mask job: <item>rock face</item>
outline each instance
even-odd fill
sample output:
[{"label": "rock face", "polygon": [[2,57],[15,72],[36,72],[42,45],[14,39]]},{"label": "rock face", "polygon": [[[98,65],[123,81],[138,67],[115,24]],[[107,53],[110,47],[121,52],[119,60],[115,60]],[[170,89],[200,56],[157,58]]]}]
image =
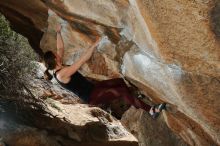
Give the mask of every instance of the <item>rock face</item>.
[{"label": "rock face", "polygon": [[[102,36],[102,40],[93,57],[87,64],[82,67],[81,72],[85,75],[98,79],[103,79],[124,76],[138,87],[145,94],[151,97],[154,102],[165,102],[169,103],[169,109],[164,114],[164,120],[170,129],[190,145],[205,146],[210,145],[220,145],[220,106],[220,62],[219,19],[220,9],[218,0],[197,0],[193,1],[183,0],[168,0],[164,1],[158,0],[107,0],[103,1],[91,0],[44,0],[40,1],[34,0],[1,0],[0,5],[0,10],[12,23],[16,30],[28,37],[33,46],[39,51],[39,46],[36,45],[41,37],[41,48],[43,52],[50,50],[55,51],[56,47],[55,43],[56,35],[54,28],[57,22],[61,23],[63,27],[62,34],[65,44],[65,64],[71,64],[93,43],[95,34]],[[33,38],[33,33],[38,35]],[[41,33],[45,33],[42,38]]]},{"label": "rock face", "polygon": [[31,122],[27,126],[23,123],[16,121],[17,120],[6,113],[0,114],[0,146],[2,141],[9,146],[87,146],[91,145],[98,146],[113,146],[117,145],[126,146],[138,146],[138,140],[122,126],[121,122],[106,112],[97,107],[93,107],[82,103],[74,94],[63,89],[59,84],[47,82],[43,79],[39,79],[42,77],[42,71],[40,71],[36,78],[30,77],[30,89],[32,89],[32,93],[43,99],[45,99],[45,103],[48,110],[55,117],[53,118],[46,116],[38,115],[40,116],[32,116]]},{"label": "rock face", "polygon": [[[21,125],[11,121],[10,119],[6,119],[1,117],[0,124],[0,136],[7,145],[11,146],[86,146],[90,145],[99,146],[104,146],[102,145],[111,146],[117,145],[126,146],[138,146],[137,139],[126,130],[120,123],[120,122],[104,111],[94,107],[89,107],[86,105],[78,104],[74,106],[72,105],[60,104],[55,101],[50,101],[50,104],[48,104],[48,107],[61,118],[65,117],[65,120],[51,119],[40,117],[38,120],[36,117],[36,123],[40,128],[35,128],[28,126]],[[53,106],[49,105],[53,103]]]},{"label": "rock face", "polygon": [[[163,117],[161,116],[159,119],[155,120],[151,118],[142,110],[137,110],[134,108],[130,108],[124,115],[121,121],[122,121],[123,125],[124,125],[137,137],[139,141],[139,145],[144,146],[161,146],[159,145],[166,146],[189,146],[179,137],[172,133],[164,121]],[[154,139],[151,138],[155,137],[154,138]]]}]

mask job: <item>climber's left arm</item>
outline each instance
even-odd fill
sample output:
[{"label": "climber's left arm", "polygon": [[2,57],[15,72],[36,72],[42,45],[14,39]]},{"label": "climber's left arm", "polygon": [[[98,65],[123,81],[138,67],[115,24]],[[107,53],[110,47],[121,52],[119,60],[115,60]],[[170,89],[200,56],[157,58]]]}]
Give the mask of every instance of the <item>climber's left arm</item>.
[{"label": "climber's left arm", "polygon": [[59,24],[58,24],[56,29],[57,35],[57,42],[56,40],[57,46],[57,50],[58,60],[59,58],[58,63],[59,61],[62,65],[62,61],[64,53],[64,44],[63,39],[61,33],[62,26]]}]

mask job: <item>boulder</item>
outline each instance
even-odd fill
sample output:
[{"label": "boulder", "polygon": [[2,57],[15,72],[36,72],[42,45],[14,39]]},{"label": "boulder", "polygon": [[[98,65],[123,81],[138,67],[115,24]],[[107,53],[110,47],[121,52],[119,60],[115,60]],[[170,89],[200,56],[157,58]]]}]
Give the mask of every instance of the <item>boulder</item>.
[{"label": "boulder", "polygon": [[[197,0],[193,1],[183,0],[168,0],[164,1],[158,0],[107,0],[103,1],[91,0],[44,0],[40,1],[34,0],[1,0],[0,5],[0,12],[4,14],[11,22],[13,28],[27,37],[38,52],[45,52],[49,50],[56,51],[56,42],[55,24],[61,23],[63,28],[61,33],[64,38],[65,47],[64,62],[68,65],[73,63],[94,41],[94,37],[98,35],[102,37],[102,40],[90,61],[82,67],[80,71],[85,75],[100,80],[119,77],[124,77],[140,89],[143,93],[151,98],[154,103],[164,102],[168,103],[169,107],[167,111],[163,114],[164,120],[171,131],[180,136],[184,141],[190,145],[204,146],[211,145],[220,145],[220,117],[219,113],[220,95],[220,67],[219,14],[219,1],[215,0]],[[39,43],[41,47],[39,50]]]}]

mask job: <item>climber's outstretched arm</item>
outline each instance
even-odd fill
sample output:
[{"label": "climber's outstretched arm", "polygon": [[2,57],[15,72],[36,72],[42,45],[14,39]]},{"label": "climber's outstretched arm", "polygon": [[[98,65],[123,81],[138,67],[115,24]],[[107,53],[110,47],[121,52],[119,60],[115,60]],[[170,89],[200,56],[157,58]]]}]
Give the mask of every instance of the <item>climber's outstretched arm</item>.
[{"label": "climber's outstretched arm", "polygon": [[71,77],[84,63],[90,59],[96,47],[100,41],[102,39],[98,38],[97,38],[95,42],[91,47],[86,50],[85,54],[82,55],[75,63],[70,66],[65,67],[61,70],[59,71],[58,75],[59,79],[63,80],[68,81]]},{"label": "climber's outstretched arm", "polygon": [[56,40],[57,46],[57,51],[58,59],[59,59],[58,61],[61,65],[62,63],[62,61],[64,53],[64,44],[63,39],[61,35],[61,31],[62,27],[60,24],[58,24],[56,29],[57,33],[57,42]]}]

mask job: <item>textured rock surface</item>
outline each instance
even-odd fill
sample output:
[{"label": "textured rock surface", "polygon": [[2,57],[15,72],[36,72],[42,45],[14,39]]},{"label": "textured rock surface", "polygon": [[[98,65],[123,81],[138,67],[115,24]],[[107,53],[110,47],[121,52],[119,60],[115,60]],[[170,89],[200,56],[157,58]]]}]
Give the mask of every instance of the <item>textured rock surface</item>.
[{"label": "textured rock surface", "polygon": [[77,104],[76,106],[59,104],[54,102],[52,108],[56,107],[53,112],[57,114],[63,118],[66,117],[63,121],[56,119],[51,120],[51,119],[41,117],[41,118],[35,119],[37,124],[40,128],[35,128],[22,125],[16,123],[9,119],[1,117],[0,124],[0,136],[4,142],[10,146],[89,146],[87,145],[102,146],[104,145],[109,146],[119,145],[126,146],[139,146],[136,138],[125,130],[125,128],[116,120],[108,114],[101,110],[97,108],[89,108],[88,106],[84,105]]},{"label": "textured rock surface", "polygon": [[146,111],[141,110],[137,110],[134,108],[130,108],[123,116],[122,120],[121,120],[124,126],[125,125],[139,140],[139,145],[142,146],[188,146],[180,137],[173,134],[164,121],[162,116],[158,119],[156,120],[152,119],[149,115],[144,112]]},{"label": "textured rock surface", "polygon": [[33,123],[29,123],[31,126],[26,126],[22,124],[18,124],[15,120],[10,117],[10,115],[2,114],[0,116],[0,139],[10,146],[86,146],[90,145],[99,146],[112,146],[116,145],[127,146],[138,146],[138,140],[122,126],[121,122],[106,112],[96,107],[91,107],[81,102],[78,97],[67,91],[62,89],[61,86],[56,85],[46,81],[38,78],[42,76],[42,72],[41,70],[36,78],[30,77],[32,93],[44,99],[47,107],[51,114],[57,118],[51,118],[45,117],[41,115],[40,117],[36,116],[32,118]]},{"label": "textured rock surface", "polygon": [[[219,25],[219,0],[197,0],[193,1],[183,0],[108,0],[104,1],[92,0],[46,0],[42,1],[30,0],[23,1],[3,0],[0,3],[0,11],[8,17],[17,29],[22,31],[22,33],[31,38],[29,29],[34,28],[37,33],[45,32],[40,44],[43,51],[56,49],[55,42],[55,35],[54,27],[57,22],[61,22],[63,27],[62,33],[65,43],[65,63],[70,64],[74,62],[92,43],[95,35],[102,35],[103,39],[93,57],[81,70],[83,74],[99,79],[103,79],[115,77],[123,75],[137,86],[155,102],[163,101],[170,104],[169,110],[163,114],[168,127],[171,129],[190,145],[220,145],[220,117],[219,113],[220,109],[220,56]],[[52,9],[57,15],[50,11],[47,18],[47,8]],[[17,12],[21,15],[16,15],[10,12]],[[39,36],[34,41],[39,43]],[[26,20],[22,20],[23,16],[25,16]]]}]

